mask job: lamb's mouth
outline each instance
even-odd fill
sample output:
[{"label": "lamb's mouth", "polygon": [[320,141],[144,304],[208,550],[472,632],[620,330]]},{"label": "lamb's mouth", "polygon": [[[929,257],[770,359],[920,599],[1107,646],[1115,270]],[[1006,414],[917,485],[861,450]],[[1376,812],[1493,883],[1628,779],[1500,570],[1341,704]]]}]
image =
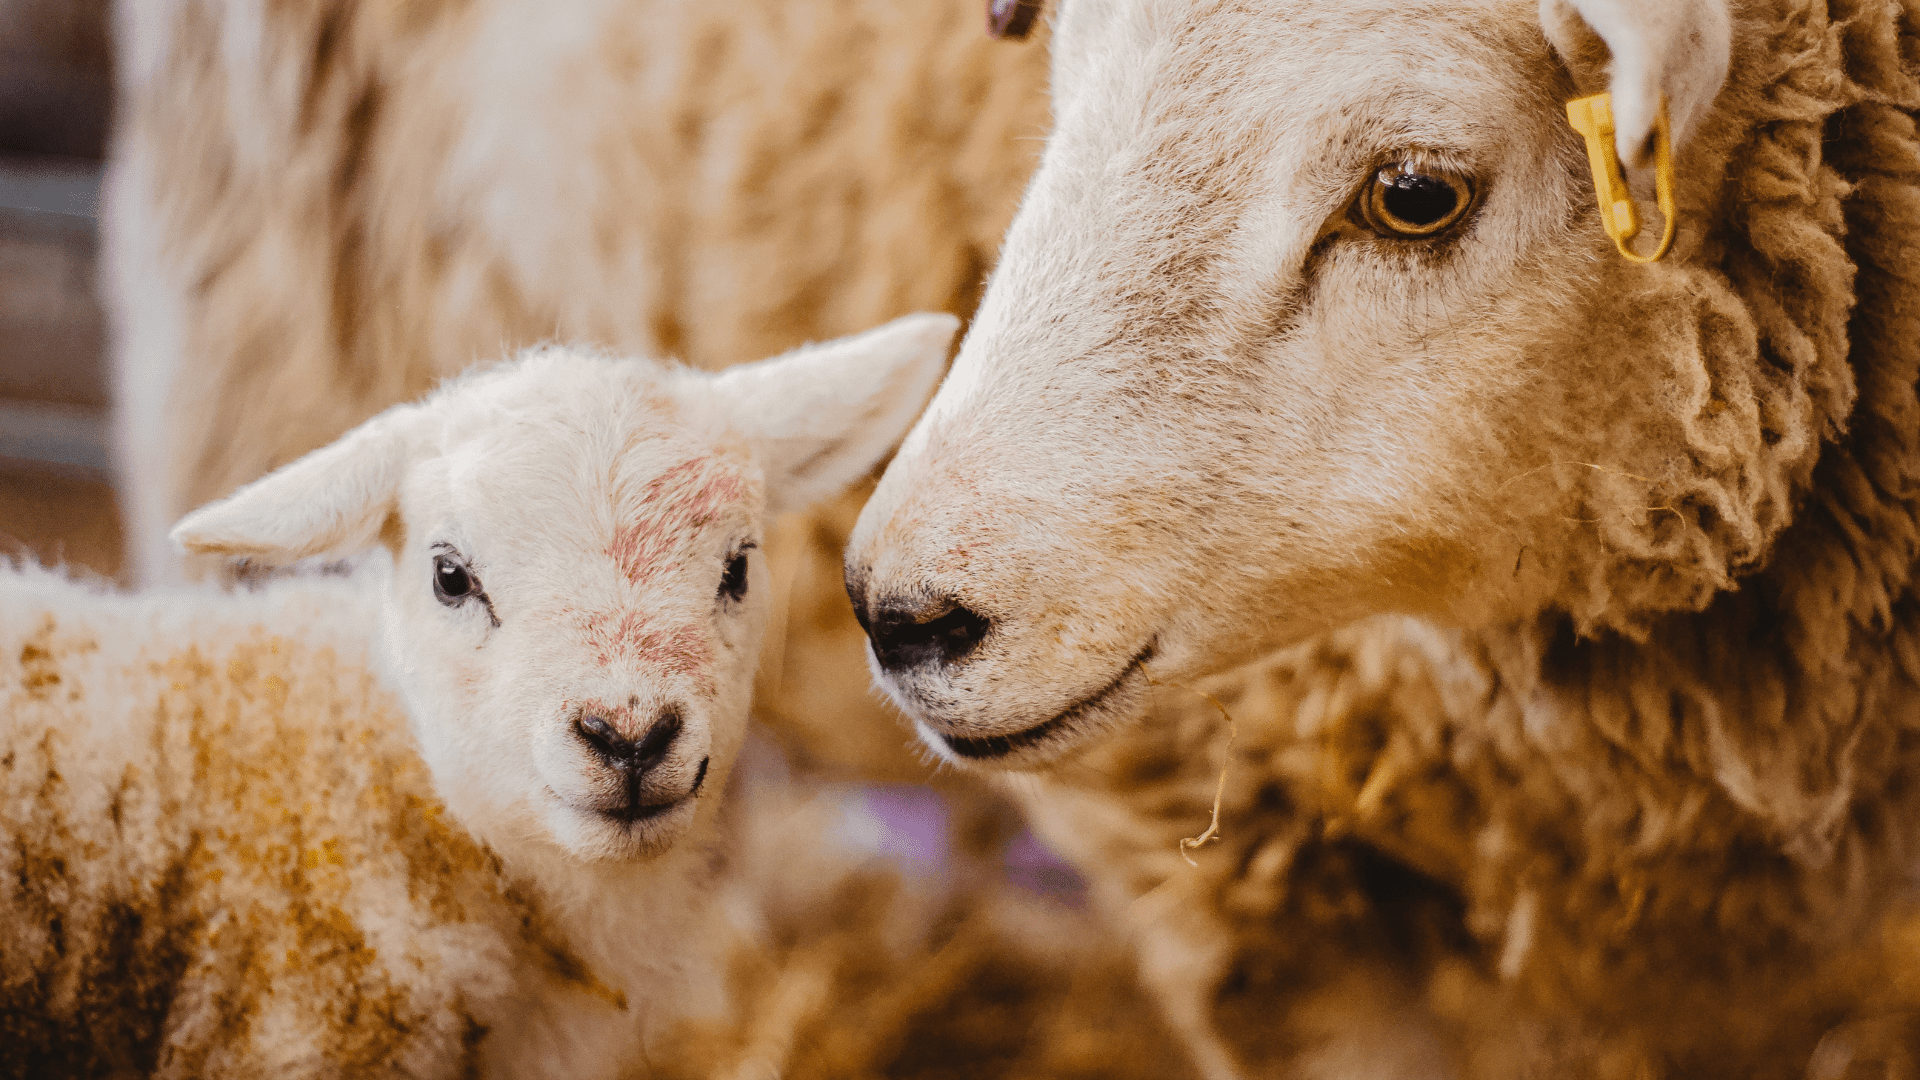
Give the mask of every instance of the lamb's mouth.
[{"label": "lamb's mouth", "polygon": [[[594,808],[594,813],[609,820],[628,826],[647,821],[663,816],[691,802],[698,794],[704,784],[711,758],[703,758],[692,786],[685,794],[665,802],[646,804],[640,802],[634,789],[630,787],[628,800],[622,805],[609,808]],[[637,787],[637,781],[629,781]]]},{"label": "lamb's mouth", "polygon": [[929,731],[957,756],[974,761],[988,761],[1005,757],[1048,741],[1066,732],[1120,691],[1135,675],[1141,673],[1154,650],[1154,643],[1150,641],[1111,681],[1098,690],[1074,702],[1049,720],[1013,733],[975,737],[969,737]]}]

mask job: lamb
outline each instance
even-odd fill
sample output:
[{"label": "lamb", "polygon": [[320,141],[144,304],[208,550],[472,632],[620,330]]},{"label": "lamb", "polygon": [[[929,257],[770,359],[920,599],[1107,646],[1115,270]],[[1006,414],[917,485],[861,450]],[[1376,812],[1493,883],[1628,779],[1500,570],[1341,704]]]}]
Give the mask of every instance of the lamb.
[{"label": "lamb", "polygon": [[648,1050],[681,1026],[725,1013],[726,931],[714,901],[728,871],[728,828],[717,799],[745,736],[750,679],[768,611],[761,541],[767,516],[831,497],[874,466],[930,393],[957,323],[926,314],[717,376],[552,347],[451,382],[420,403],[390,408],[329,445],[184,518],[173,534],[186,549],[274,563],[375,551],[354,579],[296,577],[230,596],[179,590],[108,596],[43,571],[0,576],[1,815],[9,841],[0,857],[0,1071],[8,1075],[609,1077],[645,1074]]},{"label": "lamb", "polygon": [[[415,6],[403,20],[382,0],[285,5],[256,0],[158,0],[114,7],[120,98],[103,207],[103,271],[114,338],[115,467],[135,580],[170,581],[208,568],[182,562],[165,537],[177,516],[303,454],[501,347],[563,337],[631,354],[674,355],[711,370],[868,327],[914,310],[972,311],[1047,125],[1044,45],[992,42],[982,31],[982,0],[799,0],[732,4],[663,0],[554,4],[520,0]],[[843,602],[839,555],[861,499],[852,496],[771,528],[764,551],[777,595],[756,714],[816,766],[904,781],[925,773],[865,684],[864,641]]]},{"label": "lamb", "polygon": [[[1920,759],[1920,395],[1920,141],[1919,8],[1906,0],[1469,2],[1070,0],[1053,27],[1055,128],[954,368],[865,508],[848,553],[848,578],[880,678],[932,750],[968,768],[1031,773],[1015,790],[1097,885],[1209,1076],[1911,1077],[1920,993],[1913,956]],[[1611,89],[1617,101],[1667,99],[1678,146],[1678,240],[1665,262],[1629,264],[1602,233],[1583,144],[1565,120],[1568,100]]]}]

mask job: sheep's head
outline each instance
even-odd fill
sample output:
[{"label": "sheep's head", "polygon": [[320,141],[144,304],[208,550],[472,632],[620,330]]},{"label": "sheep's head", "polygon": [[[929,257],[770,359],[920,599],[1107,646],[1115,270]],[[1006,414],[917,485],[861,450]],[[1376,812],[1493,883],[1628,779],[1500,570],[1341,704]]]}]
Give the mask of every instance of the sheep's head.
[{"label": "sheep's head", "polygon": [[173,535],[186,549],[278,562],[384,546],[392,555],[383,618],[387,652],[436,782],[452,810],[481,838],[506,848],[530,838],[587,858],[624,858],[661,850],[686,830],[720,784],[744,734],[751,677],[766,616],[765,573],[757,545],[766,513],[800,508],[866,475],[905,429],[937,378],[956,322],[949,316],[913,316],[868,333],[713,375],[549,348],[448,384],[423,402],[386,411],[336,442],[183,519]]},{"label": "sheep's head", "polygon": [[[1053,32],[1055,127],[955,367],[865,509],[848,554],[848,586],[872,636],[879,677],[935,749],[963,761],[1034,764],[1139,711],[1149,671],[1188,677],[1383,611],[1473,626],[1567,611],[1582,631],[1638,633],[1666,612],[1696,610],[1764,559],[1817,455],[1821,433],[1843,423],[1852,392],[1844,344],[1853,272],[1839,242],[1847,183],[1822,171],[1822,116],[1866,94],[1831,76],[1842,46],[1897,72],[1891,6],[1842,34],[1782,16],[1749,39],[1722,0],[1406,1],[1064,0]],[[1566,122],[1565,101],[1612,86],[1642,124],[1665,92],[1681,137],[1680,242],[1667,262],[1641,267],[1620,259],[1600,229],[1584,147]]]}]

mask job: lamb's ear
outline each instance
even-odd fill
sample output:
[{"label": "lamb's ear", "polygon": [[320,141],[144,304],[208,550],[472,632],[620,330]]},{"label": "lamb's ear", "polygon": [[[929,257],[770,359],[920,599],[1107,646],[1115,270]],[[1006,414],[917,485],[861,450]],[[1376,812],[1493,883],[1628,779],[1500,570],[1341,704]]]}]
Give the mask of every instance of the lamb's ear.
[{"label": "lamb's ear", "polygon": [[939,379],[959,320],[947,314],[919,314],[904,317],[861,334],[805,347],[775,358],[732,368],[715,377],[710,386],[753,446],[766,476],[768,507],[775,511],[794,510],[835,495],[866,474],[897,444],[923,407]]},{"label": "lamb's ear", "polygon": [[374,545],[396,504],[399,486],[410,458],[409,435],[422,417],[417,405],[392,408],[358,426],[333,443],[296,460],[181,519],[169,535],[184,551],[256,558],[278,565],[321,554],[351,554]]},{"label": "lamb's ear", "polygon": [[[1541,22],[1547,37],[1587,93],[1610,90],[1618,153],[1624,162],[1641,169],[1651,163],[1651,141],[1661,97],[1666,96],[1675,148],[1687,140],[1706,116],[1726,77],[1731,56],[1732,22],[1728,0],[1539,0]],[[1603,85],[1598,73],[1610,56],[1611,64]]]}]

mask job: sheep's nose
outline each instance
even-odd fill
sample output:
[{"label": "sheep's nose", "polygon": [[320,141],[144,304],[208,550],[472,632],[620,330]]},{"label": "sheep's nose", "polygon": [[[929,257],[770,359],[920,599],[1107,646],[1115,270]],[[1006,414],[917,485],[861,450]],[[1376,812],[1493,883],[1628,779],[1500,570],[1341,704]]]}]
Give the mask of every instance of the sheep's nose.
[{"label": "sheep's nose", "polygon": [[976,648],[991,628],[991,620],[950,598],[939,598],[923,603],[880,601],[867,610],[856,601],[856,612],[870,639],[876,660],[887,672],[898,672],[924,665],[946,666],[959,662]]},{"label": "sheep's nose", "polygon": [[677,707],[669,706],[662,711],[638,740],[623,737],[606,717],[585,710],[575,720],[576,733],[596,755],[615,768],[634,773],[645,771],[663,760],[683,727],[683,719]]}]

